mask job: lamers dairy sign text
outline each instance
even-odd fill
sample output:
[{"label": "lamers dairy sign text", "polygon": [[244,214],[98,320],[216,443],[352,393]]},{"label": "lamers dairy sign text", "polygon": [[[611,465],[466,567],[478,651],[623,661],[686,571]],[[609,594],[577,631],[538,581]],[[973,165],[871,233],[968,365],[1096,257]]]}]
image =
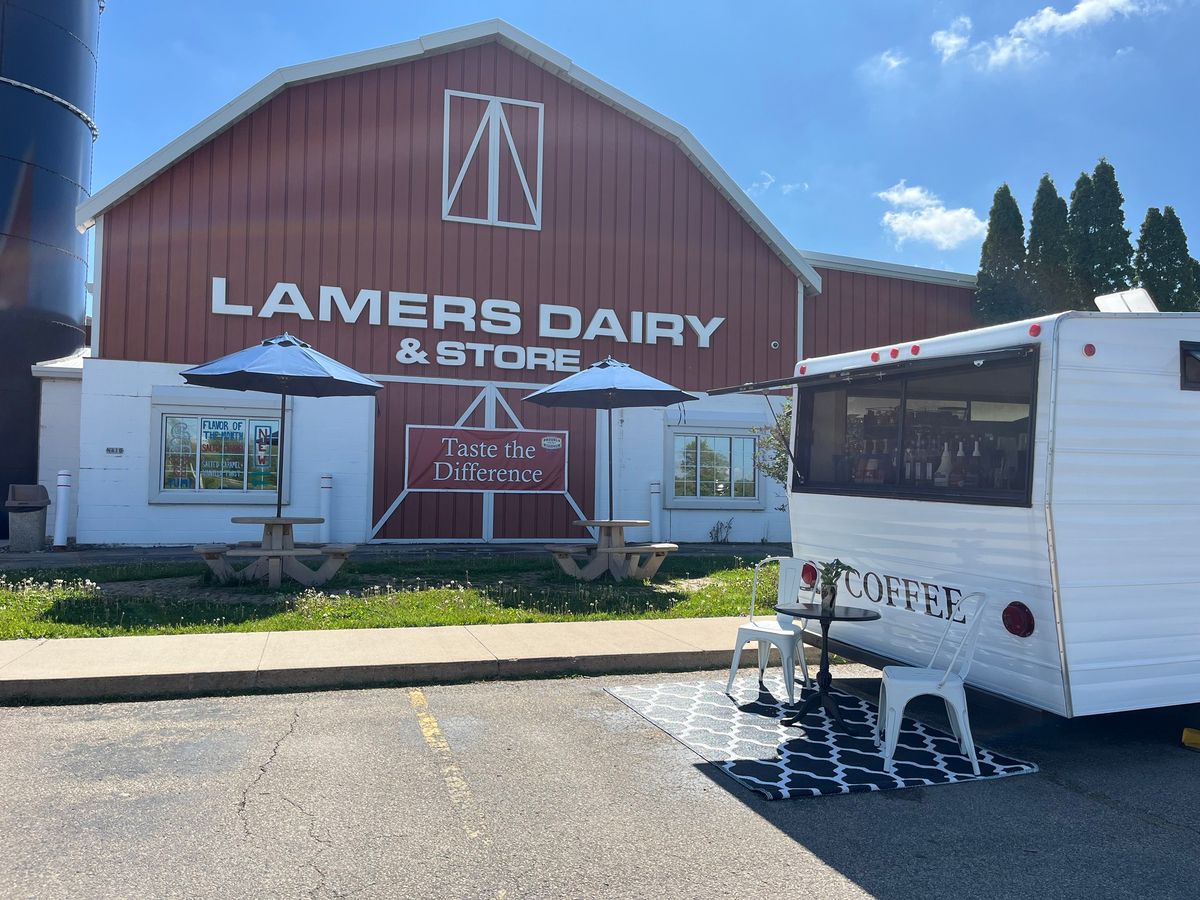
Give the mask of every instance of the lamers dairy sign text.
[{"label": "lamers dairy sign text", "polygon": [[[479,301],[471,297],[362,289],[351,300],[340,286],[320,285],[315,304],[305,297],[296,283],[278,282],[258,308],[249,303],[230,302],[225,277],[212,277],[211,310],[216,315],[269,317],[294,315],[304,320],[357,322],[402,329],[442,331],[452,328],[482,337],[478,340],[439,340],[431,349],[422,348],[419,338],[402,337],[395,358],[402,365],[483,366],[490,364],[502,369],[546,369],[552,371],[579,371],[581,350],[577,349],[499,342],[486,336],[510,337],[522,335],[526,326],[523,304],[513,300],[490,298]],[[542,303],[535,308],[536,334],[541,339],[593,341],[605,337],[620,343],[681,346],[694,341],[697,348],[709,348],[715,332],[726,319],[718,316],[705,320],[693,315],[634,310],[623,314],[603,307],[586,316],[576,307]]]}]

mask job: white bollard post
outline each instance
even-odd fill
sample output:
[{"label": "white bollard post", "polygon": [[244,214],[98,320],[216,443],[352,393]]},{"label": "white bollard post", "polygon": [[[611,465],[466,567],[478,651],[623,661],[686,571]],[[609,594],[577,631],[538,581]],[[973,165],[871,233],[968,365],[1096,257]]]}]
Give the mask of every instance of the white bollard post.
[{"label": "white bollard post", "polygon": [[55,506],[55,521],[53,539],[53,548],[66,548],[68,539],[68,532],[70,509],[71,475],[68,470],[60,470],[57,475],[57,484]]},{"label": "white bollard post", "polygon": [[333,478],[332,474],[321,474],[320,479],[320,510],[319,514],[323,520],[319,528],[319,539],[321,543],[330,543],[331,531],[332,496]]},{"label": "white bollard post", "polygon": [[662,541],[661,519],[662,507],[661,499],[662,489],[662,482],[651,482],[650,487],[650,509],[649,514],[650,522],[651,542],[657,543]]}]

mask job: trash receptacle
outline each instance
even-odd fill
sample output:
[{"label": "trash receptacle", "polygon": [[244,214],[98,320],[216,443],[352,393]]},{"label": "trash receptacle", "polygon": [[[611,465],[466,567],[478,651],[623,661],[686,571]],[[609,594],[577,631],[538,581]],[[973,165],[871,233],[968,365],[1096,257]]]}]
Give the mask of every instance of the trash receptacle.
[{"label": "trash receptacle", "polygon": [[11,484],[9,488],[8,498],[6,504],[9,526],[9,548],[11,552],[27,552],[44,550],[46,541],[46,510],[50,503],[49,494],[43,485],[25,485]]}]

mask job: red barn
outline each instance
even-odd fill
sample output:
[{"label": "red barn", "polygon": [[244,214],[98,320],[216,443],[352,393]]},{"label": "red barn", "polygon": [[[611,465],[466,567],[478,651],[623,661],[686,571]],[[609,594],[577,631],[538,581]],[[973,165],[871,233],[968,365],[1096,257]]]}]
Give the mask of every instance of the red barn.
[{"label": "red barn", "polygon": [[[320,474],[334,475],[333,537],[349,540],[528,540],[584,534],[573,521],[607,511],[604,421],[593,412],[546,410],[520,401],[531,390],[611,355],[690,392],[789,374],[797,358],[968,328],[973,281],[964,276],[801,252],[791,245],[688,131],[503,22],[492,21],[384,48],[278,70],[104,189],[78,209],[79,226],[97,229],[93,343],[88,360],[37,367],[49,397],[79,395],[78,458],[69,439],[43,453],[43,473],[77,468],[80,542],[173,543],[240,535],[228,516],[267,503],[278,465],[286,467],[291,514],[315,512]],[[669,410],[626,410],[615,424],[617,512],[651,519],[662,538],[700,540],[731,519],[733,539],[787,539],[776,488],[753,465],[758,431],[772,416],[762,398],[711,398]],[[183,386],[177,372],[286,330],[385,384],[375,407],[369,400],[296,400],[290,408],[288,452],[281,461],[271,451],[279,415],[276,400]],[[486,462],[488,485],[469,480],[439,448],[506,447],[509,430],[566,470],[554,477],[528,463]]]}]

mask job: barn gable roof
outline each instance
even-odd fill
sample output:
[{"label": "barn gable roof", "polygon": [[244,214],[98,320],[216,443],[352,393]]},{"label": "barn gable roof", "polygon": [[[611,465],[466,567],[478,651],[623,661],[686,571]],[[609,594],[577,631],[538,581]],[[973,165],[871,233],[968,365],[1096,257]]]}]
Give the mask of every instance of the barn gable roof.
[{"label": "barn gable roof", "polygon": [[820,292],[822,282],[817,272],[687,129],[574,64],[570,59],[500,19],[494,19],[428,35],[411,41],[278,69],[95,194],[77,208],[76,223],[81,232],[91,227],[101,215],[143,187],[166,169],[286,89],[299,84],[423,58],[493,41],[615,108],[674,142],[713,184],[811,292]]}]

